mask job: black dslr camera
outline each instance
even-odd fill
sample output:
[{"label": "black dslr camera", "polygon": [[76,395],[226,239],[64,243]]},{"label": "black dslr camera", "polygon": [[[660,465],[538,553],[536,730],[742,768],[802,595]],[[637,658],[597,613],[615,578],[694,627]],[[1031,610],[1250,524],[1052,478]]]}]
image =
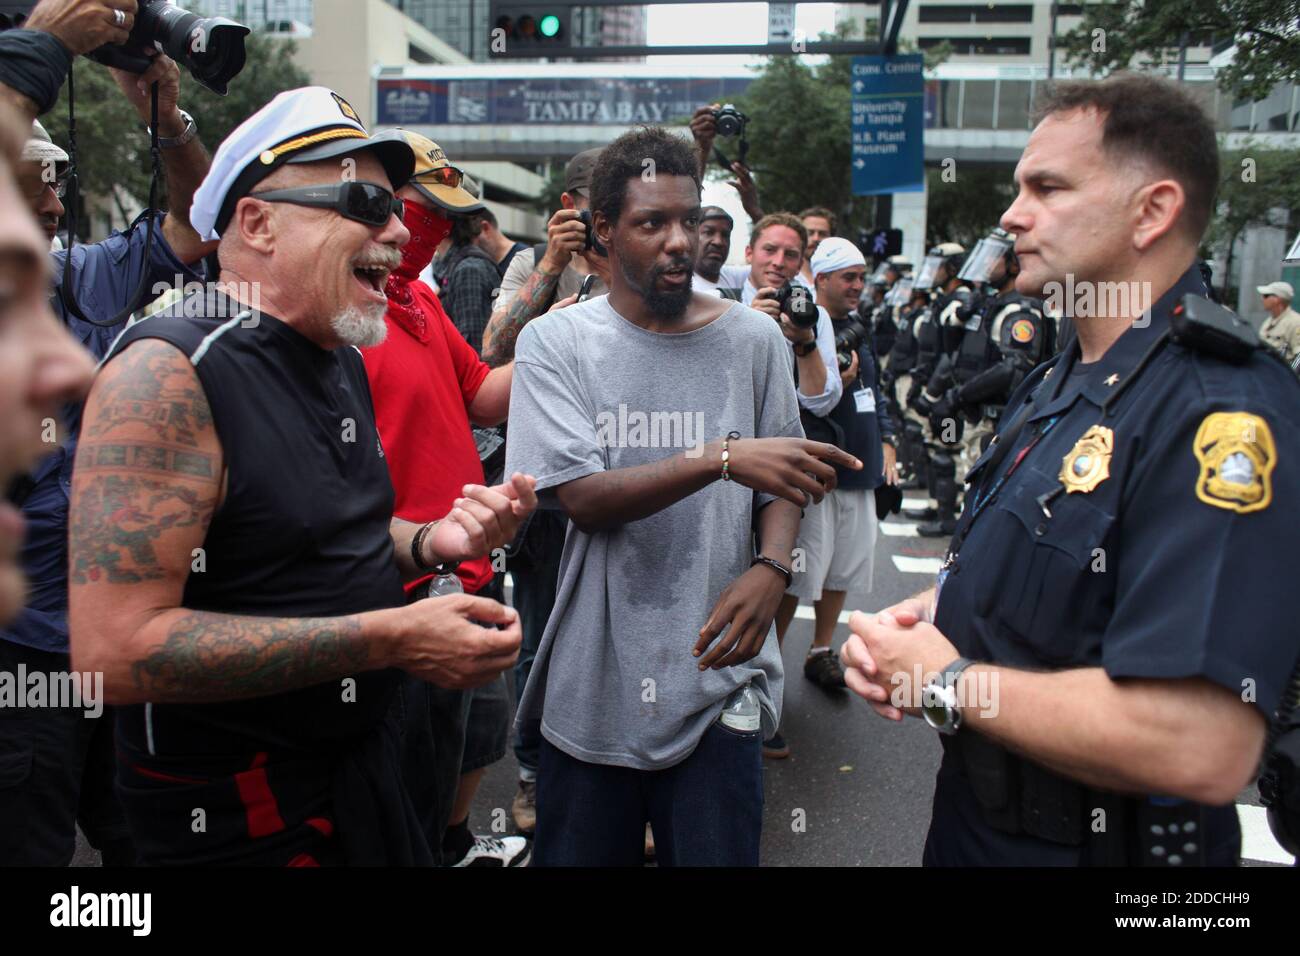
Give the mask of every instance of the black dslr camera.
[{"label": "black dslr camera", "polygon": [[801,285],[796,286],[788,279],[775,294],[775,298],[782,312],[789,316],[792,323],[799,328],[813,328],[818,322],[818,311],[807,290]]},{"label": "black dslr camera", "polygon": [[[169,0],[139,0],[136,18],[126,44],[105,45],[86,55],[104,65],[139,74],[147,70],[151,62],[148,51],[159,49],[188,70],[201,85],[220,95],[226,95],[229,81],[242,70],[245,63],[244,37],[250,32],[249,28],[223,17],[203,17],[175,5]],[[24,2],[0,2],[0,29],[21,26],[36,5],[37,0]]]},{"label": "black dslr camera", "polygon": [[748,121],[748,117],[731,104],[725,104],[721,107],[712,110],[711,114],[715,119],[717,134],[724,137],[730,137],[743,135]]},{"label": "black dslr camera", "polygon": [[582,210],[579,217],[586,229],[584,251],[591,251],[602,257],[608,257],[608,251],[598,239],[595,234],[590,210]]},{"label": "black dslr camera", "polygon": [[871,333],[870,327],[857,317],[852,317],[846,326],[835,335],[835,347],[838,365],[841,372],[845,371],[850,367],[854,355],[863,343],[870,341]]},{"label": "black dslr camera", "polygon": [[[749,118],[732,104],[725,104],[719,108],[710,111],[714,119],[717,135],[728,138],[738,137],[738,162],[745,164],[749,144],[745,134]],[[731,168],[731,161],[719,150],[715,148],[715,154],[718,161],[726,170]]]}]

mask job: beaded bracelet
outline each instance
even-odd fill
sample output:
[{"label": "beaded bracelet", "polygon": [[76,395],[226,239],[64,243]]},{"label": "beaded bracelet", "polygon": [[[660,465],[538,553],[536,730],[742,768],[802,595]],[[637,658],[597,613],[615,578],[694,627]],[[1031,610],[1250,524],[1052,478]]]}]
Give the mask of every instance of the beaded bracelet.
[{"label": "beaded bracelet", "polygon": [[740,432],[732,431],[724,438],[721,456],[722,465],[721,478],[724,482],[732,480],[729,473],[729,460],[730,456],[729,443],[732,440],[737,440],[741,438]]}]

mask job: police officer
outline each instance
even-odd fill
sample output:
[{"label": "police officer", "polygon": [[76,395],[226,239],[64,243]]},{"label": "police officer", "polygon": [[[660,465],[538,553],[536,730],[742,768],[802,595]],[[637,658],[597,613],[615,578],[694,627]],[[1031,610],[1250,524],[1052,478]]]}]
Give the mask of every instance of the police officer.
[{"label": "police officer", "polygon": [[885,302],[889,289],[888,282],[883,273],[868,278],[862,299],[855,311],[856,315],[872,330],[871,345],[877,363],[891,350],[898,333],[898,328],[891,309]]},{"label": "police officer", "polygon": [[[843,656],[849,685],[889,719],[922,713],[944,743],[924,861],[931,865],[1234,865],[1241,850],[1234,798],[1254,777],[1271,716],[1300,649],[1300,594],[1276,577],[1300,530],[1300,389],[1289,370],[1225,312],[1224,336],[1201,335],[1194,318],[1212,308],[1194,260],[1212,211],[1219,162],[1213,127],[1192,98],[1164,79],[1120,74],[1106,80],[1057,84],[1015,172],[1020,194],[1001,222],[1016,238],[1022,293],[1054,295],[1071,276],[1076,339],[1067,351],[1029,376],[1012,397],[995,440],[975,468],[963,513],[935,588],[872,616],[856,612]],[[1094,296],[1130,283],[1137,300]]]},{"label": "police officer", "polygon": [[915,328],[928,309],[931,297],[930,291],[914,289],[911,275],[899,279],[891,290],[890,297],[896,316],[897,333],[890,351],[882,362],[882,383],[885,394],[889,397],[899,441],[899,468],[902,478],[901,487],[911,489],[927,484],[928,458],[924,443],[924,423],[917,415],[907,415],[900,398],[909,394],[912,380],[911,370],[916,363],[918,350]]},{"label": "police officer", "polygon": [[[979,242],[964,265],[960,278],[978,285],[982,292],[980,303],[965,324],[962,341],[954,359],[952,376],[943,395],[935,396],[928,387],[925,398],[931,402],[930,419],[932,431],[939,433],[946,422],[961,416],[968,422],[963,435],[959,474],[964,475],[983,451],[1009,396],[1032,369],[1055,353],[1055,323],[1044,313],[1043,301],[1016,292],[1015,281],[1020,269],[1014,250],[1015,237],[999,227]],[[942,534],[950,536],[955,527],[948,523]],[[919,530],[924,535],[928,529],[924,524]]]},{"label": "police officer", "polygon": [[[950,356],[959,348],[965,325],[975,306],[973,292],[959,277],[966,255],[964,247],[956,243],[941,243],[930,250],[915,283],[915,287],[936,289],[937,293],[928,311],[916,326],[917,358],[907,399],[907,416],[921,422],[923,428],[928,428],[932,404],[923,396],[927,383],[947,381],[951,375],[952,361]],[[957,512],[959,491],[956,475],[963,423],[958,419],[951,419],[928,433],[934,448],[928,464],[930,494],[936,501],[935,510],[920,513],[931,520],[918,526],[918,532],[931,536],[952,534]]]}]

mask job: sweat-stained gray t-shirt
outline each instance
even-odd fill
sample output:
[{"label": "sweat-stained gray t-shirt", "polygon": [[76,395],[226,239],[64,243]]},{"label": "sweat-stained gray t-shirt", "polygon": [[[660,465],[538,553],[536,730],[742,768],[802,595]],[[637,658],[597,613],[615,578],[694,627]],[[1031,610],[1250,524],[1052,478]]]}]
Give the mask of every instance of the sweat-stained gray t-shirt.
[{"label": "sweat-stained gray t-shirt", "polygon": [[[749,680],[760,698],[765,737],[778,726],[784,672],[773,627],[759,655],[737,666],[700,672],[691,650],[723,589],[748,569],[754,553],[751,532],[757,508],[773,500],[737,483],[718,480],[658,513],[607,531],[587,535],[570,525],[560,566],[557,598],[521,701],[518,720],[541,716],[543,734],[555,747],[583,761],[652,770],[670,767],[689,756],[728,696]],[[770,317],[737,303],[705,327],[679,334],[651,333],[627,321],[601,296],[534,319],[519,336],[511,398],[506,470],[535,475],[539,492],[596,473],[645,465],[693,450],[734,430],[744,437],[802,437],[790,346]],[[557,506],[553,495],[542,495],[543,505]]]}]

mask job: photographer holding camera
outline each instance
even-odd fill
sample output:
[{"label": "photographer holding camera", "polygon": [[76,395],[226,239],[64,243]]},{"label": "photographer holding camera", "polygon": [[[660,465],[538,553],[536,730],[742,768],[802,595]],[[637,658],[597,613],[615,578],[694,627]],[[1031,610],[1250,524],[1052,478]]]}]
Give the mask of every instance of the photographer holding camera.
[{"label": "photographer holding camera", "polygon": [[[838,437],[832,428],[819,424],[834,408],[842,393],[830,322],[819,314],[809,292],[795,281],[808,237],[800,220],[788,213],[775,213],[761,218],[754,227],[746,255],[750,268],[742,290],[742,302],[776,320],[793,348],[798,395],[805,431],[811,439],[835,444]],[[723,277],[735,267],[723,267]]]},{"label": "photographer holding camera", "polygon": [[693,115],[690,126],[700,163],[700,174],[703,179],[714,153],[714,142],[718,135],[738,137],[739,147],[738,159],[733,162],[718,152],[717,157],[720,165],[734,174],[737,178],[726,183],[738,191],[745,213],[756,223],[765,216],[758,200],[757,187],[745,162],[748,144],[745,134],[748,118],[731,104],[720,105],[715,103],[699,107]]},{"label": "photographer holding camera", "polygon": [[[158,83],[158,131],[170,205],[169,213],[146,212],[122,233],[54,255],[51,306],[63,325],[99,360],[124,327],[109,323],[133,303],[137,290],[203,278],[191,267],[216,246],[202,241],[188,221],[191,198],[210,165],[193,121],[178,108],[180,70],[172,60],[158,53],[142,75],[111,69],[114,79],[145,124],[150,119],[150,84]],[[72,859],[77,821],[108,864],[132,862],[135,856],[113,792],[112,713],[92,721],[79,709],[46,708],[22,721],[0,722],[0,745],[32,753],[31,773],[0,805],[0,845],[4,862],[64,866]],[[33,471],[10,486],[9,500],[21,506],[28,531],[21,559],[32,590],[26,609],[0,636],[0,669],[51,672],[69,670],[67,554],[69,496],[82,409],[78,403],[64,408],[59,447]],[[47,0],[33,9],[24,29],[0,32],[0,41],[11,43],[14,37],[30,49],[81,53],[125,38],[132,24],[135,4]],[[49,243],[54,241],[61,216],[69,159],[35,120],[16,172],[20,190]],[[39,109],[57,98],[58,88],[36,90],[43,74],[34,70],[16,88],[20,98]],[[69,298],[76,302],[87,322],[70,311]],[[148,217],[154,218],[154,241],[148,242]],[[111,11],[126,9],[120,28]]]},{"label": "photographer holding camera", "polygon": [[823,239],[812,261],[820,311],[836,332],[837,371],[844,393],[829,416],[841,432],[840,447],[864,462],[860,472],[837,468],[837,486],[819,503],[806,506],[796,542],[806,561],[805,570],[795,569],[793,582],[784,595],[776,617],[778,640],[783,640],[801,599],[812,602],[815,610],[814,638],[804,666],[805,677],[828,691],[845,687],[844,671],[831,644],[848,591],[870,591],[878,520],[874,491],[882,483],[898,484],[894,441],[895,427],[879,383],[879,371],[871,343],[870,326],[854,315],[864,289],[866,262],[860,250],[846,238]]},{"label": "photographer holding camera", "polygon": [[22,28],[0,32],[0,93],[29,121],[52,108],[75,56],[89,52],[107,44],[126,43],[137,12],[137,0],[44,0],[33,8],[22,23]]}]

